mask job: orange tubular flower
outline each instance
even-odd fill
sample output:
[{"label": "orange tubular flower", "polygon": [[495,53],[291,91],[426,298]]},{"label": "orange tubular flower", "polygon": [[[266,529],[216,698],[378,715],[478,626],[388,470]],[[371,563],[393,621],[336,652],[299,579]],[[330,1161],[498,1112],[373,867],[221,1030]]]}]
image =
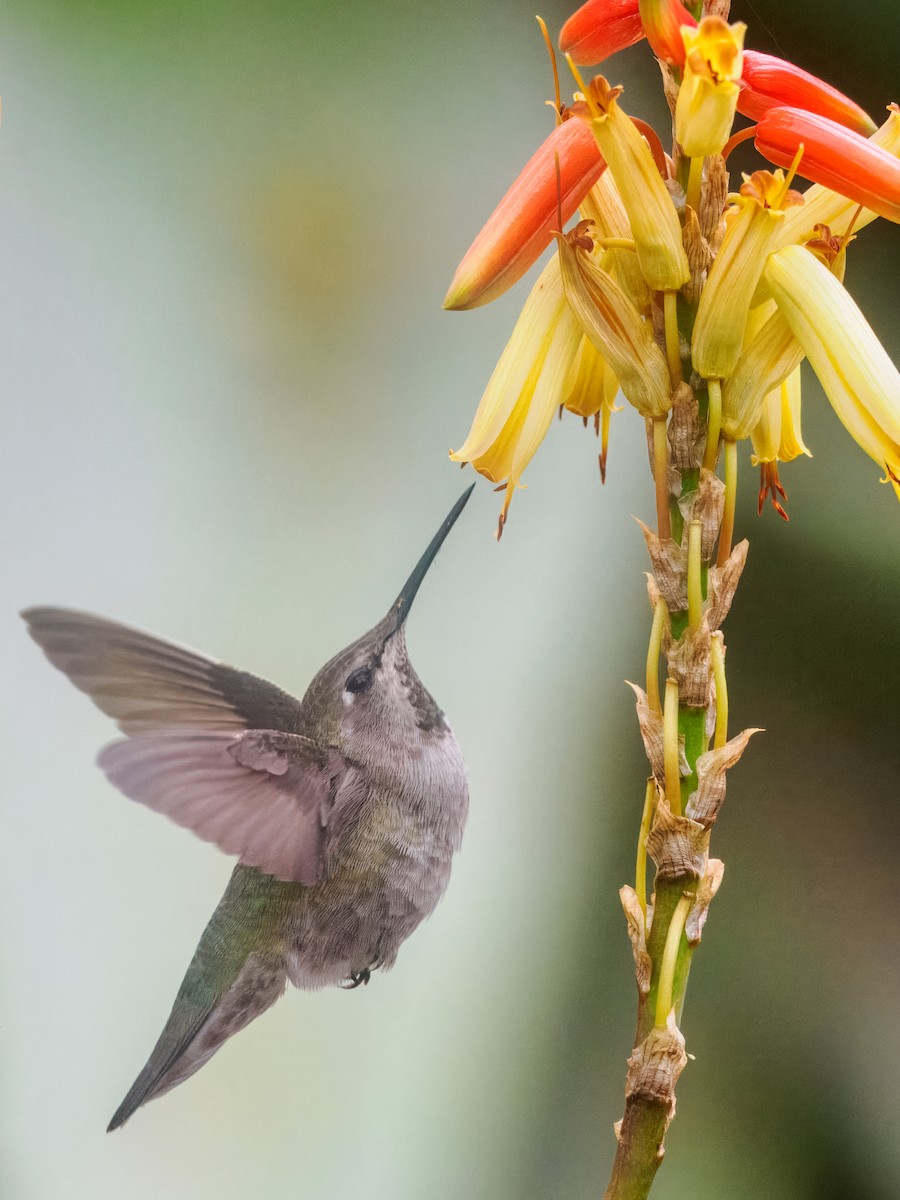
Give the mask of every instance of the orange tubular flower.
[{"label": "orange tubular flower", "polygon": [[682,26],[696,27],[697,21],[678,0],[639,0],[639,9],[644,31],[656,56],[668,63],[683,67],[685,59],[685,49],[681,31]]},{"label": "orange tubular flower", "polygon": [[[512,185],[472,244],[457,269],[444,302],[445,310],[462,310],[474,308],[494,300],[521,278],[552,240],[552,232],[558,229],[560,208],[563,224],[571,217],[606,167],[592,133],[581,120],[571,119],[557,126],[533,156]],[[559,164],[560,187],[557,182],[557,160]]]},{"label": "orange tubular flower", "polygon": [[[857,232],[875,220],[878,215],[867,208],[861,211],[854,202],[835,192],[815,183],[804,194],[804,205],[787,214],[776,245],[779,249],[789,244],[806,242],[815,235],[815,226],[820,225],[828,226],[835,235],[843,236],[852,221],[853,227]],[[870,144],[879,147],[895,157],[900,157],[900,106],[891,103],[888,107],[888,118],[870,138]]]},{"label": "orange tubular flower", "polygon": [[871,141],[826,118],[791,108],[778,108],[764,113],[757,127],[755,138],[756,148],[770,161],[784,167],[790,166],[801,144],[804,148],[798,171],[800,175],[839,193],[893,222],[900,222],[900,160]]},{"label": "orange tubular flower", "polygon": [[569,55],[575,64],[586,66],[599,64],[616,52],[636,43],[645,36],[639,12],[638,0],[588,0],[565,23],[560,33],[559,42],[560,52]]},{"label": "orange tubular flower", "polygon": [[872,134],[876,128],[874,121],[860,106],[835,88],[791,63],[771,55],[745,50],[743,57],[742,90],[737,103],[738,112],[756,121],[772,108],[791,107],[820,115],[847,127],[864,136]]}]

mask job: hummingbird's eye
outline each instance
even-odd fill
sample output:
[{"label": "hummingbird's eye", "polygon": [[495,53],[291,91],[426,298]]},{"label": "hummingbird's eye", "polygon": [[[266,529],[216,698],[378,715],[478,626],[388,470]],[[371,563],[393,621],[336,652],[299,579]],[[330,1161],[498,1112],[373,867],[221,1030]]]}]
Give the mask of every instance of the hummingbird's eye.
[{"label": "hummingbird's eye", "polygon": [[364,666],[353,671],[347,679],[345,685],[346,690],[353,694],[359,694],[369,689],[373,680],[373,673],[370,667]]}]

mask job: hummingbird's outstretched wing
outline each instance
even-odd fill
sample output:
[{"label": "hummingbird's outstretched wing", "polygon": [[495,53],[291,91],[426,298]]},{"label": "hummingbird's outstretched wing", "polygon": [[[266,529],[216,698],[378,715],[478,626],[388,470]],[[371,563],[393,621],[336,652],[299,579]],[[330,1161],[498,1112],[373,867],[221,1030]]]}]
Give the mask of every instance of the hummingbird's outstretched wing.
[{"label": "hummingbird's outstretched wing", "polygon": [[21,612],[31,635],[54,666],[67,675],[76,687],[87,693],[101,710],[115,719],[123,732],[132,735],[179,727],[216,730],[275,729],[290,733],[296,729],[300,702],[273,684],[142,631],[91,614],[61,608],[35,607]]},{"label": "hummingbird's outstretched wing", "polygon": [[98,764],[124,794],[171,818],[244,862],[280,879],[314,885],[321,876],[325,826],[339,790],[355,792],[364,784],[356,771],[335,748],[323,747],[295,732],[300,702],[269,683],[142,632],[92,615],[63,609],[37,608],[23,612],[31,634],[53,664],[61,670],[130,736],[103,749]]},{"label": "hummingbird's outstretched wing", "polygon": [[163,814],[251,866],[283,880],[314,884],[320,880],[326,826],[339,789],[350,784],[356,773],[335,749],[324,749],[300,735],[255,730],[237,734],[178,730],[114,742],[101,752],[97,761],[112,783],[127,796]]}]

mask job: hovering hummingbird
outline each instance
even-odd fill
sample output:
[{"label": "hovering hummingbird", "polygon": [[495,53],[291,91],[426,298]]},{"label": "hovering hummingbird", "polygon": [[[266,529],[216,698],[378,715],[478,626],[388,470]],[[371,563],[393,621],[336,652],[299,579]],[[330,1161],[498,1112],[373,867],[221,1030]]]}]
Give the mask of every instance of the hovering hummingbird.
[{"label": "hovering hummingbird", "polygon": [[420,681],[407,656],[405,620],[426,572],[471,494],[471,487],[458,499],[383,620],[323,666],[300,701],[260,678],[115,622],[72,610],[36,606],[21,614],[47,657],[128,735],[103,749],[97,760],[109,779],[126,795],[169,817],[239,859],[228,886],[198,945],[162,1033],[147,1063],[110,1122],[109,1131],[118,1128],[143,1104],[192,1076],[231,1036],[272,1005],[290,983],[302,989],[367,984],[374,969],[392,967],[402,943],[435,908],[448,884],[452,856],[460,845],[468,804],[467,769],[444,714]]}]

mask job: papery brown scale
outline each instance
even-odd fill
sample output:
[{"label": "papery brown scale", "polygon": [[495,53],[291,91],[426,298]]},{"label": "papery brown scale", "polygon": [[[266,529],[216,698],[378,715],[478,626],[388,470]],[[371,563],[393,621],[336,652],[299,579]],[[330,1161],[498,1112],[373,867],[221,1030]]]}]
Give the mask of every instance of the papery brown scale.
[{"label": "papery brown scale", "polygon": [[750,544],[745,538],[734,547],[729,557],[722,566],[710,569],[708,579],[708,604],[706,615],[711,630],[715,631],[721,627],[730,610],[734,595],[744,568]]},{"label": "papery brown scale", "polygon": [[[635,1048],[628,1060],[628,1071],[626,1079],[626,1105],[639,1099],[668,1106],[668,1121],[675,1115],[675,1089],[677,1081],[687,1062],[684,1039],[674,1019],[674,1014],[670,1014],[666,1029],[654,1028],[642,1043]],[[627,1126],[628,1115],[626,1107],[626,1115],[622,1123],[622,1130]]]},{"label": "papery brown scale", "polygon": [[721,526],[724,509],[724,496],[725,486],[715,473],[706,469],[702,469],[699,476],[698,487],[680,499],[678,504],[687,525],[694,520],[701,523],[701,558],[708,562],[712,557]]},{"label": "papery brown scale", "polygon": [[724,864],[721,860],[710,858],[707,863],[706,871],[697,890],[694,902],[685,923],[685,936],[690,946],[699,944],[711,902],[719,890],[724,874]]},{"label": "papery brown scale", "polygon": [[729,176],[724,159],[719,154],[706,159],[698,216],[701,233],[714,251],[720,243],[724,232],[723,215],[728,192]]},{"label": "papery brown scale", "polygon": [[653,823],[647,839],[647,850],[657,867],[657,879],[684,880],[701,878],[705,872],[708,854],[709,832],[699,823],[684,816],[674,816],[667,801],[663,798],[657,804]]},{"label": "papery brown scale", "polygon": [[696,469],[700,466],[705,446],[705,431],[701,426],[699,416],[699,403],[691,387],[685,382],[678,385],[673,394],[674,400],[667,433],[670,453],[670,463],[680,471]]},{"label": "papery brown scale", "polygon": [[687,567],[685,554],[680,546],[670,538],[662,540],[646,525],[638,519],[639,525],[644,536],[657,584],[670,612],[686,611],[687,607]]},{"label": "papery brown scale", "polygon": [[652,972],[652,961],[646,947],[645,917],[636,893],[630,886],[626,885],[620,889],[619,894],[625,916],[634,959],[636,980],[639,993],[645,996],[649,991]]},{"label": "papery brown scale", "polygon": [[628,686],[633,690],[636,698],[636,708],[639,727],[646,755],[654,777],[661,785],[665,775],[662,715],[650,706],[646,693],[638,686],[629,682]]},{"label": "papery brown scale", "polygon": [[715,822],[726,794],[726,771],[736,764],[742,756],[751,737],[762,729],[752,728],[743,731],[720,748],[711,750],[699,756],[696,766],[698,788],[689,798],[686,808],[686,816],[709,830]]},{"label": "papery brown scale", "polygon": [[669,673],[678,683],[679,704],[687,708],[699,709],[707,707],[710,702],[710,629],[705,616],[696,628],[686,630],[678,640],[667,649],[667,656]]},{"label": "papery brown scale", "polygon": [[690,277],[683,289],[683,294],[687,303],[695,307],[698,303],[713,257],[709,245],[701,231],[697,215],[692,207],[686,207],[683,231],[683,242],[688,262]]}]

